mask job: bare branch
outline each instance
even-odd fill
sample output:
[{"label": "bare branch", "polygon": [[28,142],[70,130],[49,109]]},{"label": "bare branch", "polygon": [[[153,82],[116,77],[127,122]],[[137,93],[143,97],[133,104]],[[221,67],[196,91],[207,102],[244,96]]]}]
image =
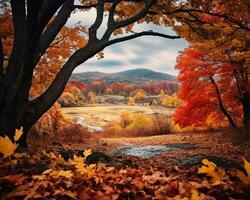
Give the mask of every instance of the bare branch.
[{"label": "bare branch", "polygon": [[97,15],[95,21],[91,27],[89,29],[89,42],[95,41],[97,38],[97,31],[100,26],[101,26],[103,19],[104,9],[104,5],[105,1],[101,0],[99,0],[98,5],[96,7],[97,11]]},{"label": "bare branch", "polygon": [[[108,28],[104,34],[103,38],[101,39],[106,40],[108,40],[113,32],[115,30],[126,26],[131,24],[144,17],[147,15],[148,11],[155,2],[157,0],[148,0],[143,9],[138,12],[140,13],[138,13],[132,17],[129,18],[125,20],[115,23],[114,18],[114,14],[116,7],[119,2],[118,0],[116,2],[115,0],[109,11]],[[131,2],[141,2],[141,0],[135,0]]]},{"label": "bare branch", "polygon": [[66,0],[59,12],[55,18],[48,26],[44,33],[42,35],[40,40],[40,44],[37,50],[37,54],[34,61],[34,67],[45,52],[52,42],[56,37],[62,28],[66,23],[70,15],[74,9],[73,0]]},{"label": "bare branch", "polygon": [[118,43],[129,40],[137,38],[143,36],[155,36],[171,39],[180,39],[180,36],[173,36],[165,34],[155,32],[151,31],[144,31],[137,33],[127,36],[126,36],[119,38],[111,40],[107,42],[106,46],[109,46],[113,44]]},{"label": "bare branch", "polygon": [[97,4],[92,4],[94,5],[74,5],[74,8],[77,9],[89,9],[93,8],[97,6]]},{"label": "bare branch", "polygon": [[119,2],[119,0],[115,0],[111,7],[109,11],[108,26],[109,27],[113,26],[115,22],[114,21],[114,16],[115,10]]},{"label": "bare branch", "polygon": [[39,14],[39,18],[37,23],[39,24],[39,25],[36,32],[39,36],[39,38],[41,34],[47,26],[49,22],[55,14],[60,7],[68,0],[43,0],[44,3],[43,4],[40,10]]},{"label": "bare branch", "polygon": [[109,40],[109,39],[111,35],[114,30],[115,23],[114,19],[114,15],[115,11],[116,8],[119,3],[119,0],[115,0],[110,9],[109,10],[109,15],[108,19],[107,26],[108,27],[105,33],[104,34],[102,39],[105,40]]}]

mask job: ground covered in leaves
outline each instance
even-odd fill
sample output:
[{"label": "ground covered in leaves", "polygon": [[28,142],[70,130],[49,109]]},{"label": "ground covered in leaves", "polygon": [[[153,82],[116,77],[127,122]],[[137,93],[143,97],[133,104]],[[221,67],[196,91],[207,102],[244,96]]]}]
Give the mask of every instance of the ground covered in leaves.
[{"label": "ground covered in leaves", "polygon": [[[159,136],[140,138],[121,138],[117,139],[105,138],[91,138],[80,144],[69,142],[60,143],[60,139],[54,141],[50,139],[51,143],[48,143],[46,149],[42,148],[44,145],[38,141],[27,150],[18,152],[7,158],[1,158],[0,163],[0,194],[1,199],[102,199],[187,199],[195,200],[212,199],[250,199],[250,167],[249,148],[249,144],[242,141],[237,142],[231,137],[227,137],[222,133],[213,132],[215,133],[205,133]],[[141,146],[150,145],[172,144],[174,143],[190,143],[195,144],[200,147],[192,150],[187,150],[167,152],[155,157],[145,158],[117,154],[115,149],[120,148],[129,144]],[[185,165],[180,162],[181,158],[191,156],[199,156],[203,155],[202,160],[199,164],[191,164]],[[221,158],[222,162],[217,163],[213,156],[217,158]],[[226,162],[230,160],[235,162]]]}]

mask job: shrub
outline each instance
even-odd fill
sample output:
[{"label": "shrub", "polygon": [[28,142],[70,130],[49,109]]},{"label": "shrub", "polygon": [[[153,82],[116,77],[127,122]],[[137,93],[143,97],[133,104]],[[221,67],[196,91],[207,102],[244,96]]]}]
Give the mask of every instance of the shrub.
[{"label": "shrub", "polygon": [[88,94],[88,103],[93,104],[97,103],[96,102],[96,94],[95,96],[94,92],[90,91]]},{"label": "shrub", "polygon": [[169,116],[165,114],[159,113],[155,113],[152,118],[153,119],[153,123],[154,125],[153,124],[155,131],[159,134],[169,134],[173,133],[173,127],[172,118]]},{"label": "shrub", "polygon": [[61,106],[57,103],[55,103],[50,110],[43,115],[33,127],[32,130],[33,134],[40,135],[40,136],[49,135],[53,135],[58,132],[65,128],[72,125],[73,123],[73,121],[65,118],[61,110]]},{"label": "shrub", "polygon": [[[102,136],[117,137],[130,137],[147,136],[163,134],[168,134],[169,132],[166,127],[165,128],[162,124],[157,126],[155,125],[156,121],[153,116],[148,115],[141,113],[122,113],[120,117],[120,121],[116,123],[110,124],[110,125],[106,127],[105,131],[101,134]],[[158,116],[157,120],[160,122],[161,117],[160,119]]]},{"label": "shrub", "polygon": [[145,114],[139,113],[137,114],[132,114],[131,118],[132,123],[128,126],[127,127],[128,130],[135,131],[141,131],[145,132],[147,129],[151,129],[153,124],[152,123],[152,119],[148,116]]},{"label": "shrub", "polygon": [[132,106],[135,105],[135,101],[134,97],[130,97],[128,101],[128,105]]},{"label": "shrub", "polygon": [[126,128],[133,123],[133,118],[130,113],[124,112],[126,113],[122,113],[120,116],[120,121],[119,125],[123,128]]},{"label": "shrub", "polygon": [[183,104],[182,100],[179,99],[176,95],[177,94],[174,94],[170,96],[164,95],[162,97],[162,102],[161,102],[163,106],[168,107],[173,107],[173,108],[181,106]]},{"label": "shrub", "polygon": [[59,139],[57,140],[63,143],[75,143],[79,144],[84,142],[89,138],[91,137],[91,133],[84,127],[82,125],[76,124],[72,124],[72,125],[67,127],[63,129],[59,132],[58,131],[55,136]]}]

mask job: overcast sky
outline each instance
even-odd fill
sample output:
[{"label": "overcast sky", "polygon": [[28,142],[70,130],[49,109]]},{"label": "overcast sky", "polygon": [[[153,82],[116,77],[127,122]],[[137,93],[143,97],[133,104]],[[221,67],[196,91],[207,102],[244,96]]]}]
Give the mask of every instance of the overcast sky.
[{"label": "overcast sky", "polygon": [[[174,68],[178,52],[183,50],[184,48],[188,46],[187,42],[181,39],[172,40],[158,37],[154,36],[144,36],[139,38],[128,41],[121,43],[115,44],[106,48],[104,51],[104,58],[98,60],[97,57],[93,57],[83,64],[78,66],[74,73],[80,72],[93,71],[97,71],[104,72],[108,73],[121,71],[129,69],[141,68],[145,68],[150,69],[157,71],[174,75],[178,75],[178,71]],[[78,22],[85,26],[90,26],[95,18],[95,9],[91,9],[87,14],[88,15],[84,14],[84,19],[83,16],[80,12],[72,14],[67,24],[74,24]],[[158,32],[170,34],[174,35],[175,33],[169,29],[164,27],[158,26],[151,24],[142,24],[135,27],[135,31],[152,30]],[[100,37],[106,29],[106,22],[105,19],[98,33]]]}]

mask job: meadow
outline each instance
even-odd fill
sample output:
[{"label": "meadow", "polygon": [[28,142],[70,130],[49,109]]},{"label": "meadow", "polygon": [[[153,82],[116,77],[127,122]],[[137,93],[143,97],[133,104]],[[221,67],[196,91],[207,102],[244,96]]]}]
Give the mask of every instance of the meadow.
[{"label": "meadow", "polygon": [[153,106],[155,107],[137,105],[133,106],[125,105],[87,105],[89,106],[79,107],[70,107],[62,108],[62,111],[66,118],[76,119],[76,117],[80,117],[79,116],[84,118],[84,123],[89,125],[100,126],[105,126],[113,122],[119,121],[120,119],[121,114],[125,113],[129,113],[133,114],[137,113],[141,113],[149,116],[156,113],[161,113],[167,115],[172,115],[174,111],[174,109],[160,106]]}]

